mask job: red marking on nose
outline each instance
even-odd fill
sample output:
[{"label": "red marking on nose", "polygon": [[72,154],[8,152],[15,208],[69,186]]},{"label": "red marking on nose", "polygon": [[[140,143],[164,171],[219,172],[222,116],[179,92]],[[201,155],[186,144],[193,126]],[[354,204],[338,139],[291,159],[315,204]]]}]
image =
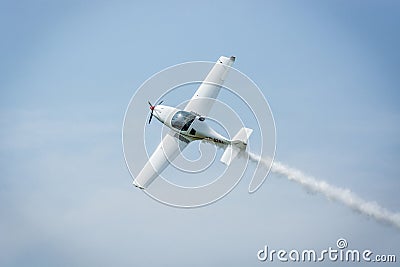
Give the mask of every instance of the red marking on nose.
[{"label": "red marking on nose", "polygon": [[150,106],[150,110],[153,111],[155,107],[156,106]]}]

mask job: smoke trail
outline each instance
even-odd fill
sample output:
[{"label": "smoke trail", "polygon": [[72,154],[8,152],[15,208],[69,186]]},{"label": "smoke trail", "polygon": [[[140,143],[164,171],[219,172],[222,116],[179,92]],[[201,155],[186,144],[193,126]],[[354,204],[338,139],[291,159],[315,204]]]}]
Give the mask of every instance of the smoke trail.
[{"label": "smoke trail", "polygon": [[[318,180],[315,178],[304,174],[298,170],[287,166],[280,162],[274,161],[271,168],[272,172],[286,177],[290,180],[298,183],[310,190],[324,194],[328,198],[342,203],[354,210],[362,213],[379,221],[388,223],[400,229],[400,213],[394,213],[382,207],[375,202],[366,201],[348,189],[338,187],[331,185],[324,181]],[[251,160],[269,166],[270,161],[261,158],[257,155],[248,152],[249,158]]]}]

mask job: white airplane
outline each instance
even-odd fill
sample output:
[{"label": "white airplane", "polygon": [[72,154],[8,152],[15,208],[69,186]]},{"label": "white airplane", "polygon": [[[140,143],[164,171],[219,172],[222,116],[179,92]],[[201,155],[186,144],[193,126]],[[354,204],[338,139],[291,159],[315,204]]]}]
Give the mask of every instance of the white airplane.
[{"label": "white airplane", "polygon": [[171,129],[158,146],[132,184],[141,189],[146,189],[179,154],[190,142],[197,140],[205,140],[226,147],[220,161],[229,166],[241,150],[245,150],[247,145],[247,141],[253,130],[248,128],[241,128],[231,141],[214,130],[207,124],[206,117],[209,113],[213,105],[228,72],[236,58],[232,56],[230,58],[221,56],[197,90],[194,95],[183,110],[168,106],[161,105],[162,101],[158,105],[153,105],[149,102],[151,112],[149,122],[155,117],[162,123]]}]

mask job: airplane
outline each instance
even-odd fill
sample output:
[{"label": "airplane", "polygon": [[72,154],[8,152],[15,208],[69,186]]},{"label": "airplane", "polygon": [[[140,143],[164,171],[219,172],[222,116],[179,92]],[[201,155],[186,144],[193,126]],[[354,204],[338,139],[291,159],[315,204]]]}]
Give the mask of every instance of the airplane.
[{"label": "airplane", "polygon": [[221,56],[206,77],[197,90],[194,95],[183,110],[173,107],[162,105],[163,101],[153,106],[149,100],[150,112],[149,125],[154,117],[170,129],[137,176],[132,184],[141,189],[146,189],[179,154],[190,142],[197,140],[202,140],[210,142],[226,148],[220,160],[224,164],[229,166],[234,158],[238,155],[240,151],[245,150],[247,146],[247,141],[254,130],[247,128],[241,128],[231,141],[226,138],[210,127],[207,123],[207,117],[219,93],[223,83],[231,67],[235,61],[235,56],[228,57]]}]

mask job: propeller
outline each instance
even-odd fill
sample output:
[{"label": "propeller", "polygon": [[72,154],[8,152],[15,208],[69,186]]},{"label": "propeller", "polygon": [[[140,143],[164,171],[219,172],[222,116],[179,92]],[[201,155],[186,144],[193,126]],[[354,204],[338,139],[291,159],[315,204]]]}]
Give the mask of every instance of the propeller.
[{"label": "propeller", "polygon": [[153,106],[149,100],[148,103],[150,105],[151,115],[150,113],[149,124],[150,124],[152,119],[154,110],[156,106],[157,105],[159,105],[163,103],[164,102],[163,100],[158,103],[159,104],[154,105]]}]

